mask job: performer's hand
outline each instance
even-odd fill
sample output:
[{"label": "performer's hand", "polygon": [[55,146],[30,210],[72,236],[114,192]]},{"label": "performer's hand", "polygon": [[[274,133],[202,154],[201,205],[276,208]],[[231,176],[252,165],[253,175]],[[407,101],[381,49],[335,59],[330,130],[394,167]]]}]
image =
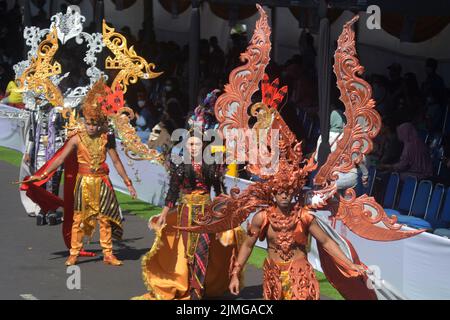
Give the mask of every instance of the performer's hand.
[{"label": "performer's hand", "polygon": [[135,199],[137,198],[137,193],[135,189],[131,184],[129,187],[128,185],[128,190],[132,198]]},{"label": "performer's hand", "polygon": [[352,264],[351,269],[361,275],[363,275],[366,271],[367,270],[365,266],[356,264]]},{"label": "performer's hand", "polygon": [[369,180],[368,176],[363,176],[362,179],[362,183],[365,188],[367,188],[369,185]]},{"label": "performer's hand", "polygon": [[31,157],[30,157],[29,153],[25,153],[24,158],[24,162],[28,165],[30,165],[31,161]]},{"label": "performer's hand", "polygon": [[240,294],[239,293],[239,286],[240,288],[239,277],[235,274],[234,274],[231,279],[229,286],[229,291],[230,289],[231,294],[236,295]]},{"label": "performer's hand", "polygon": [[159,217],[156,224],[160,228],[166,224],[166,214],[161,213]]},{"label": "performer's hand", "polygon": [[26,181],[25,179],[24,183],[30,183],[42,180],[42,177],[40,176],[35,176],[34,175],[30,176]]}]

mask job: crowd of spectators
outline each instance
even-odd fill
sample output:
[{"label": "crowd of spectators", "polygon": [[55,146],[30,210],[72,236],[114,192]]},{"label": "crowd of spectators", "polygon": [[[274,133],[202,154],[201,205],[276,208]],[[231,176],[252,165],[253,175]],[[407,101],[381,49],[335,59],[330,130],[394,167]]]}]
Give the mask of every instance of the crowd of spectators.
[{"label": "crowd of spectators", "polygon": [[[438,61],[429,57],[425,63],[426,78],[420,82],[412,71],[403,73],[400,63],[394,63],[387,67],[386,74],[372,74],[366,78],[372,86],[376,107],[382,117],[383,127],[375,142],[374,152],[367,160],[369,165],[376,165],[379,172],[399,171],[402,175],[414,175],[420,178],[431,178],[450,181],[450,177],[443,174],[439,177],[438,171],[446,172],[450,164],[448,129],[448,91],[442,78],[438,72]],[[127,103],[136,113],[135,125],[139,136],[144,142],[153,143],[161,131],[170,136],[173,129],[184,127],[196,106],[188,105],[188,73],[189,45],[182,46],[172,41],[147,42],[144,30],[139,30],[137,38],[126,25],[120,29],[130,44],[134,43],[136,51],[157,66],[157,70],[165,71],[159,78],[140,82],[128,88]],[[271,79],[280,78],[280,85],[288,85],[288,94],[279,110],[291,129],[303,143],[307,153],[314,152],[319,135],[317,70],[315,65],[316,53],[313,37],[307,32],[302,32],[299,42],[299,52],[283,64],[279,64],[272,60],[266,70]],[[217,37],[201,39],[199,51],[199,91],[197,105],[201,104],[209,92],[215,89],[222,90],[231,70],[242,63],[239,57],[246,47],[248,40],[248,35],[244,31],[231,33],[228,50],[220,47]],[[7,45],[0,47],[0,90],[5,89],[14,76],[11,66],[23,58],[23,43],[16,40],[21,38],[22,26],[20,22],[21,14],[17,3],[11,11],[6,11],[5,2],[0,2],[0,43]],[[70,42],[59,50],[57,59],[71,75],[61,82],[61,87],[73,87],[87,83],[85,73],[87,66],[83,63],[82,48]],[[45,12],[40,12],[33,19],[35,24],[47,28],[50,22]],[[338,98],[339,94],[334,87],[331,97],[332,110],[344,110]],[[94,31],[94,25],[90,24],[87,31]]]}]

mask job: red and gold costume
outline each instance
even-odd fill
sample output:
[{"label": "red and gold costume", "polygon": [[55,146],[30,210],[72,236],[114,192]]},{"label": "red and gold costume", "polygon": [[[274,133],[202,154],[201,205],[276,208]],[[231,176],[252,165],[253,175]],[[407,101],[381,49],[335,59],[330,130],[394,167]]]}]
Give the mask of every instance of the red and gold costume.
[{"label": "red and gold costume", "polygon": [[[112,255],[112,239],[121,239],[123,234],[120,210],[109,176],[109,169],[106,163],[106,155],[109,148],[115,148],[115,140],[114,135],[106,131],[107,119],[102,110],[100,99],[106,94],[104,81],[98,81],[89,92],[83,105],[83,115],[86,122],[97,124],[101,129],[97,135],[89,136],[83,124],[76,124],[63,147],[56,152],[55,156],[46,163],[35,175],[44,178],[36,182],[22,184],[22,189],[27,191],[27,195],[44,209],[54,210],[63,205],[64,211],[63,234],[66,245],[70,250],[70,255],[75,257],[84,253],[82,240],[84,236],[92,237],[95,227],[96,219],[99,223],[100,241],[105,258]],[[68,154],[64,162],[65,173],[64,182],[64,200],[38,187],[51,178],[55,171],[47,172],[48,168],[60,157],[72,139],[77,139],[76,148]]]},{"label": "red and gold costume", "polygon": [[103,249],[104,256],[112,253],[112,238],[120,240],[123,232],[119,207],[111,182],[108,177],[109,169],[105,162],[107,149],[109,147],[114,147],[111,136],[108,140],[108,135],[104,133],[97,137],[92,138],[85,132],[78,133],[79,141],[77,152],[78,172],[75,185],[74,196],[75,200],[74,205],[74,221],[72,225],[72,234],[70,255],[78,255],[82,247],[82,241],[83,235],[91,237],[95,228],[95,221],[98,219],[100,235],[100,243]]}]

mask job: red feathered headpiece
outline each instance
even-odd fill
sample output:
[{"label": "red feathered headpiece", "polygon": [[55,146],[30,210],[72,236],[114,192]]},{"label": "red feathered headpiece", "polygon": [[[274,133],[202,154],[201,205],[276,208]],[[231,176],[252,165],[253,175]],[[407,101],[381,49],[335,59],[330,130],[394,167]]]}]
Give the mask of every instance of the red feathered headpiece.
[{"label": "red feathered headpiece", "polygon": [[278,90],[279,84],[279,78],[275,79],[271,84],[269,80],[269,77],[266,73],[263,78],[261,86],[262,96],[262,102],[266,105],[277,110],[279,105],[282,101],[286,95],[288,91],[288,87],[284,86]]},{"label": "red feathered headpiece", "polygon": [[105,95],[99,97],[98,100],[101,106],[102,111],[107,115],[110,116],[116,113],[121,108],[124,106],[124,94],[121,88],[120,84],[117,84],[114,91],[109,87],[105,85]]}]

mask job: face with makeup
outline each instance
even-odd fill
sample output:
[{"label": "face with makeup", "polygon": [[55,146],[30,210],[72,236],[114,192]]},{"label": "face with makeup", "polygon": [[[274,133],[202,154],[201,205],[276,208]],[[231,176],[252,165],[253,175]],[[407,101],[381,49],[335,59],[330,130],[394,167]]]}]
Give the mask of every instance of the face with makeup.
[{"label": "face with makeup", "polygon": [[86,132],[87,132],[89,136],[93,136],[97,135],[100,130],[100,125],[94,120],[89,118],[85,120],[85,124]]},{"label": "face with makeup", "polygon": [[294,192],[290,192],[287,190],[283,189],[279,189],[274,195],[277,205],[282,211],[289,209],[290,206],[294,195]]},{"label": "face with makeup", "polygon": [[202,140],[198,137],[193,136],[193,137],[188,138],[186,145],[187,146],[187,150],[191,156],[192,158],[196,158],[200,156],[202,151]]}]

